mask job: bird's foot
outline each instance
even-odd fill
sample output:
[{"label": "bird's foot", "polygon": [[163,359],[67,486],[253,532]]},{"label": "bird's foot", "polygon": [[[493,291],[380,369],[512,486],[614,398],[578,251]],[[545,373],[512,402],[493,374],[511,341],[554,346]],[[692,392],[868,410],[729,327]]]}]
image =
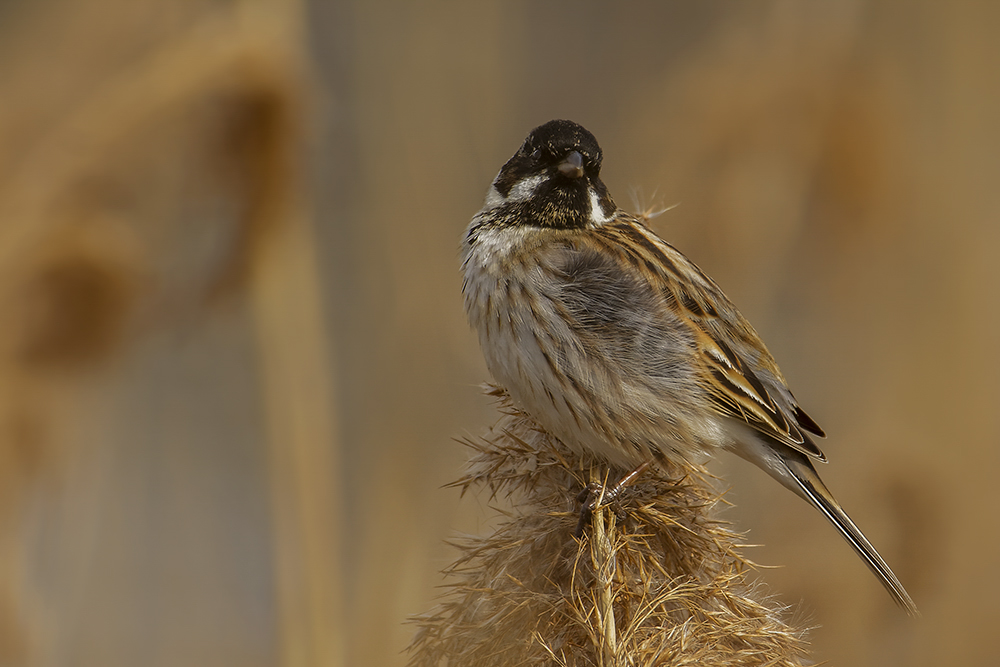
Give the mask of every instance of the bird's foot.
[{"label": "bird's foot", "polygon": [[577,502],[582,503],[579,520],[574,534],[577,538],[581,537],[594,512],[602,505],[607,505],[613,510],[619,520],[624,520],[625,512],[619,501],[623,491],[635,482],[638,477],[651,465],[652,460],[643,463],[626,475],[610,488],[599,482],[589,482],[577,496]]},{"label": "bird's foot", "polygon": [[598,482],[591,482],[577,495],[577,502],[581,504],[578,522],[573,535],[578,538],[582,537],[584,530],[591,520],[594,512],[602,505],[610,506],[619,517],[623,517],[624,513],[616,496],[621,494],[621,489],[614,493],[618,485],[608,488]]}]

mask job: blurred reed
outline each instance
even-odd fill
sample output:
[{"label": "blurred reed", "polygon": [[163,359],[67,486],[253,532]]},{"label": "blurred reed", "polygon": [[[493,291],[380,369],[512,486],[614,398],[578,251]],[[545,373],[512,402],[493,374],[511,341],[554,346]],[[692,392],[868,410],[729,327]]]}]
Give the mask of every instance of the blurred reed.
[{"label": "blurred reed", "polygon": [[[29,108],[32,95],[53,95],[33,84],[67,65],[92,87],[63,94],[77,97],[36,127],[10,107],[0,117],[4,145],[24,144],[15,165],[0,164],[0,298],[5,314],[0,339],[0,665],[44,664],[55,653],[35,638],[61,641],[49,618],[32,613],[19,525],[34,484],[56,475],[76,454],[62,450],[61,418],[138,335],[173,326],[234,293],[249,291],[263,380],[261,390],[268,436],[281,665],[343,665],[340,609],[337,476],[335,399],[325,351],[331,340],[323,325],[311,227],[299,165],[306,99],[301,52],[302,5],[284,0],[185,4],[167,24],[144,22],[142,12],[122,11],[121,2],[107,0],[85,9],[108,17],[102,27],[111,37],[67,58],[67,52],[27,62],[21,100]],[[63,48],[72,49],[78,32],[93,25],[69,7],[50,30],[63,33]]]}]

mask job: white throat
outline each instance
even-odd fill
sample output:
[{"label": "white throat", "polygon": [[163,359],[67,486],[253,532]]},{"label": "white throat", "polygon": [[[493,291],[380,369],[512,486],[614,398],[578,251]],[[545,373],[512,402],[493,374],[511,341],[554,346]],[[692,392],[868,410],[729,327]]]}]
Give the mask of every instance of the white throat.
[{"label": "white throat", "polygon": [[595,189],[591,188],[589,190],[589,197],[591,206],[590,217],[589,219],[592,224],[598,225],[606,223],[610,221],[613,218],[605,212],[601,204],[600,198]]}]

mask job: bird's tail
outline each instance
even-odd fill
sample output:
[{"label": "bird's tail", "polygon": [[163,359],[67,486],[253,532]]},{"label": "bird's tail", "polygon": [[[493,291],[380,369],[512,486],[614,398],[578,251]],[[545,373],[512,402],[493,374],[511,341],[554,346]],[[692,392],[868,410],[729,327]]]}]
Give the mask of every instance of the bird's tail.
[{"label": "bird's tail", "polygon": [[880,581],[896,603],[911,616],[920,616],[918,609],[892,570],[869,541],[841,507],[819,476],[812,464],[806,455],[777,443],[765,443],[759,437],[741,443],[742,447],[734,448],[735,453],[755,464],[820,511],[837,529]]},{"label": "bird's tail", "polygon": [[819,510],[837,529],[880,581],[892,597],[895,602],[911,616],[920,616],[919,612],[913,601],[889,566],[862,532],[844,511],[821,479],[810,461],[803,455],[798,452],[789,451],[779,458],[790,477],[779,481],[802,497]]}]

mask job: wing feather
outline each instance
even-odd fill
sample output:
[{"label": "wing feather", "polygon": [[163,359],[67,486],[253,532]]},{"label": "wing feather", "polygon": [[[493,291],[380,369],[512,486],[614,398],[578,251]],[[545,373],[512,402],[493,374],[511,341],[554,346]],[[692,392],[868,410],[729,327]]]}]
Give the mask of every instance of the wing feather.
[{"label": "wing feather", "polygon": [[615,231],[632,243],[623,244],[643,253],[647,269],[659,275],[650,278],[666,283],[673,296],[671,301],[696,334],[696,346],[703,369],[702,382],[719,413],[742,420],[759,432],[815,459],[825,461],[825,455],[808,435],[824,436],[823,431],[797,404],[787,387],[775,361],[754,329],[713,281],[681,253],[657,237],[638,222],[630,220],[614,227]]}]

